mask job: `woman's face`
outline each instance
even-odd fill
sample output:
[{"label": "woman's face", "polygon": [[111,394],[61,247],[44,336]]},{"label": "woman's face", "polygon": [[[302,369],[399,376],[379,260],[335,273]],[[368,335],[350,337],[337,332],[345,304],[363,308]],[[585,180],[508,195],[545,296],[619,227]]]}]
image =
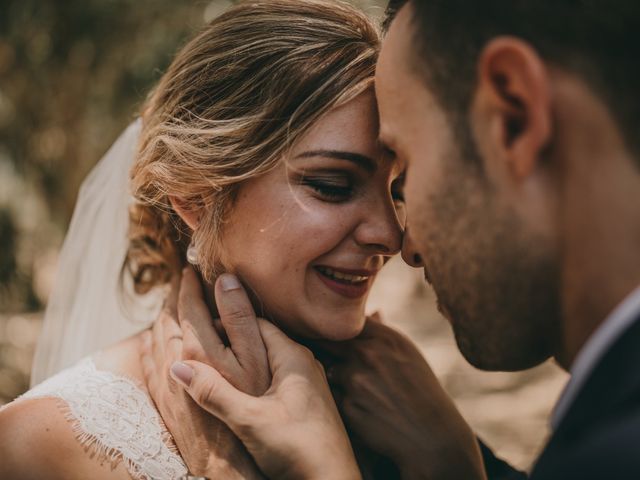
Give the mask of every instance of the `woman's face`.
[{"label": "woman's face", "polygon": [[269,173],[249,181],[241,187],[223,236],[223,265],[242,279],[266,314],[292,333],[306,337],[339,340],[356,336],[363,329],[365,303],[375,276],[388,259],[399,251],[404,221],[404,206],[402,198],[402,168],[387,156],[377,142],[378,130],[376,104],[373,92],[367,91],[349,103],[328,113],[299,141],[287,159]]}]

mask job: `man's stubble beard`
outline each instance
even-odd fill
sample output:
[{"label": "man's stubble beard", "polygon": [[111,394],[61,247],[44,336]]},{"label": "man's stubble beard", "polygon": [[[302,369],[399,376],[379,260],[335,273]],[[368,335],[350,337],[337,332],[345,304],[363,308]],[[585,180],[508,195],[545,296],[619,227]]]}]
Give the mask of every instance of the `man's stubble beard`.
[{"label": "man's stubble beard", "polygon": [[457,150],[444,160],[445,170],[442,183],[426,201],[431,221],[424,239],[427,271],[437,296],[440,309],[451,322],[458,347],[468,362],[480,369],[512,371],[528,368],[543,362],[556,351],[560,338],[559,265],[549,240],[530,231],[512,208],[500,202],[481,169],[469,162],[480,160],[473,144],[469,142],[465,149],[465,160]]}]

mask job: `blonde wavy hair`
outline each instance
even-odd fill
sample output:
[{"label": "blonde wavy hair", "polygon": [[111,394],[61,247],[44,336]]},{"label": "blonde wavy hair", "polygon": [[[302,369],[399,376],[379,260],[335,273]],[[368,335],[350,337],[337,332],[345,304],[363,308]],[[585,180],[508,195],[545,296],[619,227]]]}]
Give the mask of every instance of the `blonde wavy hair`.
[{"label": "blonde wavy hair", "polygon": [[[231,211],[238,188],[244,181],[264,174],[278,165],[291,147],[328,111],[353,99],[372,85],[380,40],[378,28],[366,15],[348,4],[324,0],[264,0],[239,3],[211,22],[179,52],[145,103],[142,114],[143,124],[137,157],[131,172],[132,189],[136,200],[130,211],[129,249],[125,265],[132,277],[136,292],[143,293],[168,281],[184,265],[186,248],[191,240],[199,249],[199,267],[204,278],[209,281],[218,273],[221,233]],[[177,197],[190,209],[198,213],[198,226],[192,234],[172,208],[169,197]]]}]

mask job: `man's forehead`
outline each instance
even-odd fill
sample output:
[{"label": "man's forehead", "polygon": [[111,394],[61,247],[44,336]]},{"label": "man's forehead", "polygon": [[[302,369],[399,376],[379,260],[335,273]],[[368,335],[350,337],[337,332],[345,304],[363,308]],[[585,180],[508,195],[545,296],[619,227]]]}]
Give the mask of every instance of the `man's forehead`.
[{"label": "man's forehead", "polygon": [[413,33],[415,27],[413,23],[413,11],[410,3],[406,3],[397,13],[391,24],[382,44],[383,52],[386,44],[387,51],[392,50],[395,57],[405,59],[412,48]]},{"label": "man's forehead", "polygon": [[390,114],[399,113],[397,108],[389,108],[392,104],[399,107],[403,100],[410,73],[410,68],[407,61],[411,46],[411,24],[410,26],[411,13],[405,4],[391,24],[389,31],[383,42],[381,51],[376,71],[376,94],[379,106],[380,116],[380,137],[382,141],[388,148],[392,149],[393,130],[395,118],[388,118]]},{"label": "man's forehead", "polygon": [[383,42],[376,71],[376,84],[380,82],[383,89],[394,88],[397,77],[409,73],[409,58],[411,46],[412,26],[410,21],[411,17],[407,4],[398,12],[398,14],[391,24],[390,28]]}]

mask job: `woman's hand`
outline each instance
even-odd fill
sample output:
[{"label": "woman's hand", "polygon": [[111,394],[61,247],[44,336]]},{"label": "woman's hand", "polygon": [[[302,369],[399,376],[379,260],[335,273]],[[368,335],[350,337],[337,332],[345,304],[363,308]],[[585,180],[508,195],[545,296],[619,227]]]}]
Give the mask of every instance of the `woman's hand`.
[{"label": "woman's hand", "polygon": [[[212,321],[202,297],[201,288],[194,272],[189,268],[183,274],[180,290],[174,285],[159,319],[155,323],[151,331],[145,334],[142,361],[148,388],[191,473],[205,475],[214,478],[263,478],[252,458],[237,438],[224,423],[203,410],[190,398],[168,373],[171,365],[178,360],[194,360],[212,364],[231,377],[236,387],[245,392],[256,395],[264,393],[269,386],[271,380],[265,350],[255,321],[243,324],[241,308],[245,303],[241,296],[239,306],[234,301],[239,296],[231,294],[228,302],[223,305],[223,324],[232,343],[230,347],[224,345],[212,327]],[[216,284],[216,294],[225,287],[224,277]]]},{"label": "woman's hand", "polygon": [[187,361],[174,366],[173,371],[179,378],[192,398],[201,406],[224,421],[236,433],[268,477],[282,479],[358,479],[360,476],[347,435],[329,389],[323,367],[314,357],[310,350],[292,341],[274,325],[262,319],[257,319],[266,346],[273,375],[272,385],[262,397],[246,395],[235,388],[215,369],[201,362]]},{"label": "woman's hand", "polygon": [[[245,292],[233,276],[225,275],[216,283],[216,303],[231,347],[224,347],[203,306],[200,290],[191,282],[183,280],[178,311],[186,343],[190,328],[206,347],[207,359],[185,360],[172,365],[172,375],[184,385],[187,393],[202,407],[226,423],[241,440],[267,477],[282,479],[360,479],[359,473],[348,438],[328,386],[323,368],[308,349],[291,340],[275,326],[264,320],[256,318]],[[175,384],[166,381],[168,369],[162,370],[178,349],[171,344],[179,334],[175,327],[173,333],[166,333],[154,343],[163,342],[165,351],[173,349],[173,355],[162,355],[155,361],[146,361],[147,378],[165,380],[155,385],[154,397],[171,399],[176,395]],[[262,373],[266,367],[273,378],[266,393],[244,392],[236,386],[242,381],[246,387],[247,376],[254,368]],[[176,420],[170,428],[173,434],[190,442],[199,435],[188,425]],[[188,318],[192,327],[185,327],[182,318]],[[223,289],[223,277],[230,280]],[[201,305],[195,311],[192,305]],[[190,314],[183,313],[191,307]]]}]

